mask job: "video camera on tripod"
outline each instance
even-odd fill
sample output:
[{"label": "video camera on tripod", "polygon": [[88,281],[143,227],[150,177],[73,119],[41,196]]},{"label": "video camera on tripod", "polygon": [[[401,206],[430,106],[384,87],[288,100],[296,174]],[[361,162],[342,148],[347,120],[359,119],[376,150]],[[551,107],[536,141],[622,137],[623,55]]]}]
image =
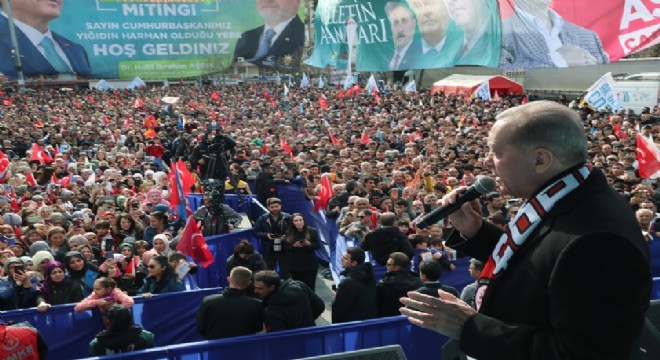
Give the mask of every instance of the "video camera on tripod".
[{"label": "video camera on tripod", "polygon": [[212,215],[222,214],[222,206],[224,202],[224,181],[216,179],[208,179],[202,182],[202,187],[203,185],[205,195],[209,197],[209,202],[208,209]]}]

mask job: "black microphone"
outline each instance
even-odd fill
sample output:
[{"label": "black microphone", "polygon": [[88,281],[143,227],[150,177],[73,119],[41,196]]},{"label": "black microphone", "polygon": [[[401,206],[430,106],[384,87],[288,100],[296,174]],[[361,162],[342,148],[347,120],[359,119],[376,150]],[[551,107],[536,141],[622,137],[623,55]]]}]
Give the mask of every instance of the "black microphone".
[{"label": "black microphone", "polygon": [[460,208],[465,203],[473,200],[481,196],[489,193],[495,191],[496,185],[495,181],[493,178],[486,176],[479,176],[474,184],[466,189],[463,193],[459,194],[455,202],[455,203],[444,206],[440,206],[423,217],[416,225],[417,227],[422,229],[437,223],[439,221]]}]

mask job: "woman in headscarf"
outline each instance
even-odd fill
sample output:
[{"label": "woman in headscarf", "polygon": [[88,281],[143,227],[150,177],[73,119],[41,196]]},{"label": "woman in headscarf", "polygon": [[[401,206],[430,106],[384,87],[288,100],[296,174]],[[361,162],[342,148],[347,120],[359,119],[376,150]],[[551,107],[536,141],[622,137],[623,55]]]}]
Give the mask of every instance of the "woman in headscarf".
[{"label": "woman in headscarf", "polygon": [[86,261],[81,253],[77,251],[71,251],[65,254],[65,266],[67,270],[67,276],[73,280],[76,284],[82,288],[83,296],[86,297],[93,291],[93,285],[98,275],[99,271],[96,266]]},{"label": "woman in headscarf", "polygon": [[46,264],[55,260],[50,250],[41,250],[37,252],[32,256],[33,270],[31,275],[36,276],[41,280],[46,278],[45,272],[45,268]]},{"label": "woman in headscarf", "polygon": [[157,205],[162,204],[169,206],[169,202],[163,199],[161,190],[157,189],[152,189],[147,192],[146,198],[142,204],[142,211],[151,211],[151,209]]},{"label": "woman in headscarf", "polygon": [[66,270],[63,264],[58,261],[51,261],[45,265],[45,279],[37,286],[37,311],[44,312],[53,305],[67,304],[79,302],[83,299],[83,295],[81,287],[75,284],[72,279],[66,278],[65,274]]},{"label": "woman in headscarf", "polygon": [[129,243],[123,243],[119,245],[118,250],[123,257],[123,260],[117,263],[122,275],[119,279],[115,279],[122,290],[126,291],[132,296],[136,294],[138,290],[142,285],[146,276],[146,272],[140,271],[140,258],[135,253],[133,245]]}]

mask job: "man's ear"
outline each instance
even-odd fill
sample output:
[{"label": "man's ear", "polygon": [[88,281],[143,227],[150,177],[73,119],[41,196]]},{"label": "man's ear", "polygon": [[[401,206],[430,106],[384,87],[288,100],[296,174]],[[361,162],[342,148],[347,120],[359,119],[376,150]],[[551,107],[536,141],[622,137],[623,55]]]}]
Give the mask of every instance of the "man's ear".
[{"label": "man's ear", "polygon": [[533,155],[534,166],[537,173],[540,174],[544,173],[550,169],[553,165],[556,159],[554,154],[548,148],[540,147],[533,150],[532,157]]}]

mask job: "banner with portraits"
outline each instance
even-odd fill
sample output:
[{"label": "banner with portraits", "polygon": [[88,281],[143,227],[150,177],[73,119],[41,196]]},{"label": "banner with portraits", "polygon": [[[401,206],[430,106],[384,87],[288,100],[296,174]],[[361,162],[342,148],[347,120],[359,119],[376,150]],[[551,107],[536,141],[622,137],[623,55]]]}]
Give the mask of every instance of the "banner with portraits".
[{"label": "banner with portraits", "polygon": [[354,62],[356,71],[384,71],[438,68],[466,65],[496,67],[507,70],[554,67],[571,67],[609,63],[660,42],[660,8],[657,0],[605,0],[595,3],[589,0],[370,0],[363,1],[344,0],[319,0],[314,19],[315,31],[314,52],[306,63],[313,66],[322,67],[348,61],[346,26],[350,22],[358,23],[355,38]]},{"label": "banner with portraits", "polygon": [[[290,72],[300,67],[305,40],[305,5],[303,0],[284,0],[272,1],[250,0],[62,0],[56,1],[9,1],[15,22],[16,36],[24,73],[28,78],[43,75],[74,74],[81,76],[110,79],[139,77],[149,79],[190,77],[219,72],[239,61],[251,63],[276,71]],[[8,17],[9,9],[4,8],[0,18],[0,71],[11,78],[16,78],[15,52],[10,37]]]}]

